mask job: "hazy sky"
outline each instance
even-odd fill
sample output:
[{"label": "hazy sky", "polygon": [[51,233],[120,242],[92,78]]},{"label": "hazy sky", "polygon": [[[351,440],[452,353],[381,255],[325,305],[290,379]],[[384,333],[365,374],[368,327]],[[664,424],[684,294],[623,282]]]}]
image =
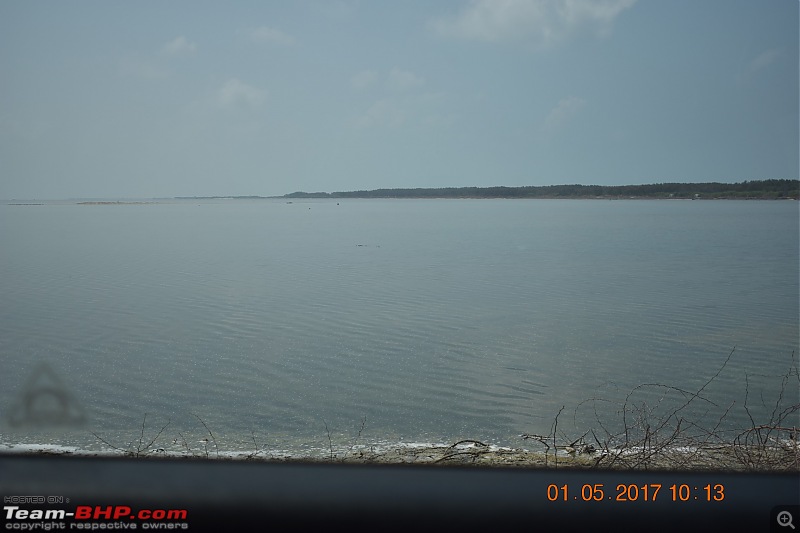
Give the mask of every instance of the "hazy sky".
[{"label": "hazy sky", "polygon": [[0,1],[0,198],[157,197],[204,195],[278,195],[296,191],[336,191],[378,188],[564,184],[632,184],[671,181],[735,181],[770,178],[798,178],[798,0],[631,0],[321,1],[266,2],[138,1]]}]

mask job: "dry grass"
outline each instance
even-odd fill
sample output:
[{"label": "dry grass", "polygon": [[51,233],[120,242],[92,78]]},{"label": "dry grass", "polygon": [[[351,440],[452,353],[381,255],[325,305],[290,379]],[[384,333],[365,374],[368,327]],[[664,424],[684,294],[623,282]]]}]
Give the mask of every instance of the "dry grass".
[{"label": "dry grass", "polygon": [[[559,467],[559,451],[591,458],[593,467],[633,470],[663,469],[771,471],[800,471],[800,446],[797,439],[800,407],[796,397],[800,387],[800,376],[793,351],[789,370],[782,376],[778,397],[767,420],[757,424],[748,405],[750,393],[749,380],[746,375],[743,407],[751,424],[735,432],[721,429],[735,406],[734,401],[724,409],[704,396],[704,391],[722,372],[734,354],[735,346],[717,372],[694,392],[659,383],[640,384],[627,394],[619,412],[622,430],[612,431],[607,428],[613,426],[598,415],[597,405],[609,401],[595,398],[583,401],[575,410],[588,405],[594,409],[596,426],[575,439],[557,431],[559,418],[564,408],[557,413],[550,435],[526,435],[522,438],[542,443],[545,455],[552,456],[547,465]],[[705,426],[691,420],[690,407],[700,403],[708,410],[717,409],[717,418],[713,426]],[[646,390],[657,393],[655,403],[635,399],[637,394]],[[787,400],[790,390],[794,392],[795,402]],[[666,401],[667,397],[679,398],[678,403]]]}]

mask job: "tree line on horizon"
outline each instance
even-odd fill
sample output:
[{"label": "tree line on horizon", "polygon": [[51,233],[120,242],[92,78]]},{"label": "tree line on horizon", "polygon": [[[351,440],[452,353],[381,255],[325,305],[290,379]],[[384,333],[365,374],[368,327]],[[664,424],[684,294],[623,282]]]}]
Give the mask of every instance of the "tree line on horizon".
[{"label": "tree line on horizon", "polygon": [[296,192],[285,195],[281,198],[501,198],[505,199],[520,198],[624,198],[628,197],[647,198],[729,198],[792,199],[800,199],[800,180],[786,179],[769,179],[727,183],[714,182],[698,183],[662,183],[639,185],[609,186],[593,185],[559,185],[508,187],[504,186],[486,187],[410,188],[383,189],[337,192]]}]

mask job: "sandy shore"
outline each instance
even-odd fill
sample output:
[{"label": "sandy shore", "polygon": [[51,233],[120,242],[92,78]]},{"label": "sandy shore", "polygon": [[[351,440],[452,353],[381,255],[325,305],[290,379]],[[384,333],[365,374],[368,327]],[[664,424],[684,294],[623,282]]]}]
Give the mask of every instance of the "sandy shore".
[{"label": "sandy shore", "polygon": [[792,441],[781,446],[746,449],[729,445],[708,446],[701,449],[585,451],[575,450],[560,451],[556,454],[490,445],[477,441],[465,440],[449,445],[400,444],[378,448],[371,446],[360,446],[347,449],[331,449],[328,454],[307,456],[281,451],[260,450],[249,452],[215,452],[212,448],[191,453],[170,451],[159,448],[126,453],[112,450],[99,452],[54,445],[0,445],[0,454],[36,454],[93,457],[135,456],[141,458],[156,458],[171,457],[195,459],[283,462],[366,464],[379,464],[493,467],[643,470],[800,472],[800,445]]}]

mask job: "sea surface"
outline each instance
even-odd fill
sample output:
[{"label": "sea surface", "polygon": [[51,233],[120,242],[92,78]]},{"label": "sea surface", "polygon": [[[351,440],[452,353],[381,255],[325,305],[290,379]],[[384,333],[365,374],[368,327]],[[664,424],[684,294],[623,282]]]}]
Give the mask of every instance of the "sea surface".
[{"label": "sea surface", "polygon": [[516,447],[532,446],[521,434],[580,436],[589,431],[616,433],[637,416],[654,420],[699,393],[680,413],[693,424],[732,436],[799,401],[797,376],[799,332],[798,201],[509,200],[218,200],[159,200],[144,204],[84,205],[69,201],[0,207],[0,444],[57,444],[93,450],[132,449],[145,445],[174,450],[278,450],[302,455],[377,443],[410,442],[451,443],[464,438]]}]

